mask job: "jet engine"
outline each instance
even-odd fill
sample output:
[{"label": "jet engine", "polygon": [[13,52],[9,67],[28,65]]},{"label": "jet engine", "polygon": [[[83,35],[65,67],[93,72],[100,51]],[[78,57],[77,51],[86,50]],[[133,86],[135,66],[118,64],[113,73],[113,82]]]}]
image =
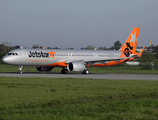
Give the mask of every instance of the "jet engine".
[{"label": "jet engine", "polygon": [[53,67],[49,66],[36,66],[37,71],[50,71],[54,68]]},{"label": "jet engine", "polygon": [[84,64],[80,62],[70,62],[69,64],[68,62],[67,69],[70,71],[79,72],[80,71],[84,71],[85,67],[86,68]]}]

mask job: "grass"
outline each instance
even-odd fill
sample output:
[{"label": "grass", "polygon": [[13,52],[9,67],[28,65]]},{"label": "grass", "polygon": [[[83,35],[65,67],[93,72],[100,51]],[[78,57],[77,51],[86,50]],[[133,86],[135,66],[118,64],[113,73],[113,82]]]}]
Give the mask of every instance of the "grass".
[{"label": "grass", "polygon": [[[88,67],[88,68],[91,74],[92,73],[117,73],[120,74],[118,73],[122,74],[120,73],[127,74],[158,74],[158,70],[156,69],[152,70],[148,69],[140,69],[140,66],[132,66],[124,64],[121,64],[121,65],[106,67],[98,67],[92,68],[94,67]],[[18,66],[7,65],[5,64],[0,64],[0,73],[5,72],[9,72],[14,73],[18,71]],[[23,72],[40,72],[38,71],[37,71],[35,66],[24,66],[23,68]],[[60,73],[62,68],[58,67],[56,67],[52,69],[51,73]]]},{"label": "grass", "polygon": [[93,120],[104,119],[152,119],[158,119],[158,81],[154,81],[118,80],[103,80],[87,79],[65,78],[20,78],[0,77],[0,120],[7,119],[25,119],[33,120],[37,119],[42,120],[42,119],[67,120],[88,120],[95,119]]}]

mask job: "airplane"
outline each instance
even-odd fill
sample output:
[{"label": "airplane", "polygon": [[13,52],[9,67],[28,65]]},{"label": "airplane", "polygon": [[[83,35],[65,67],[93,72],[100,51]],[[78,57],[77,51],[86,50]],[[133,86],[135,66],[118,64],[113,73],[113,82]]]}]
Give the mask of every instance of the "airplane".
[{"label": "airplane", "polygon": [[81,72],[84,74],[88,74],[90,73],[87,67],[95,67],[95,66],[99,67],[103,67],[115,65],[127,62],[135,59],[141,57],[145,47],[144,46],[140,53],[136,51],[137,42],[139,34],[139,27],[135,27],[123,45],[120,50],[68,50],[48,49],[15,49],[7,53],[2,59],[3,62],[10,65],[14,65],[19,66],[19,68],[18,73],[22,73],[22,70],[23,66],[36,66],[37,71],[50,71],[55,67],[60,67],[62,68],[61,73],[64,74],[68,74],[69,71],[77,72]]}]

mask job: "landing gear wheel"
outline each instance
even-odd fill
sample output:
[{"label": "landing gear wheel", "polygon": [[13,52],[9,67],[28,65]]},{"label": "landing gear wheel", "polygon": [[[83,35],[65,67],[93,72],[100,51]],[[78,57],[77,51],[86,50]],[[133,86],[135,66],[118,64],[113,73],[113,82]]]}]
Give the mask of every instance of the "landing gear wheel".
[{"label": "landing gear wheel", "polygon": [[22,74],[23,73],[22,70],[23,66],[19,66],[19,68],[18,73]]},{"label": "landing gear wheel", "polygon": [[22,74],[22,70],[19,70],[18,73]]},{"label": "landing gear wheel", "polygon": [[66,69],[62,69],[61,72],[63,74],[68,74],[68,70]]},{"label": "landing gear wheel", "polygon": [[84,72],[88,75],[89,74],[89,70],[87,70]]},{"label": "landing gear wheel", "polygon": [[66,68],[64,71],[64,74],[68,74],[68,70]]},{"label": "landing gear wheel", "polygon": [[81,73],[86,74],[88,75],[90,73],[88,69],[86,70],[85,70]]}]

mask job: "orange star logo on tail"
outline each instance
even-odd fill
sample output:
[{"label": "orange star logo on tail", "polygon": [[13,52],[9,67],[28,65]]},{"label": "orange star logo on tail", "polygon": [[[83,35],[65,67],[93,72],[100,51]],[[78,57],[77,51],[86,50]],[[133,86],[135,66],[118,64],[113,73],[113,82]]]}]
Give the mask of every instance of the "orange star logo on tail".
[{"label": "orange star logo on tail", "polygon": [[57,52],[53,52],[51,49],[51,52],[47,52],[50,54],[49,58],[53,57],[55,60],[54,54]]}]

